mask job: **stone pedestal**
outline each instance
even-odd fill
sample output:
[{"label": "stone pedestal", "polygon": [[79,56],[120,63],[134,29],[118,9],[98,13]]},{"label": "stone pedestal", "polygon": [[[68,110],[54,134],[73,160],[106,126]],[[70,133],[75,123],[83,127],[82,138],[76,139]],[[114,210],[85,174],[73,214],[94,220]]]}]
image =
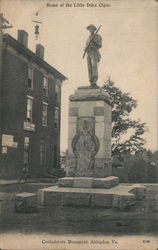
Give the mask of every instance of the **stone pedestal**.
[{"label": "stone pedestal", "polygon": [[102,178],[98,178],[80,177],[70,177],[60,178],[58,184],[59,187],[63,187],[80,188],[95,188],[104,189],[108,189],[119,184],[119,180],[118,177],[112,176],[108,176],[110,177]]},{"label": "stone pedestal", "polygon": [[126,185],[119,185],[119,178],[111,175],[111,105],[109,97],[103,89],[99,88],[94,89],[86,87],[87,88],[78,88],[75,92],[75,94],[70,96],[69,113],[68,151],[67,168],[66,167],[67,177],[59,179],[58,186],[55,186],[40,190],[38,194],[38,200],[41,205],[52,206],[79,206],[100,207],[109,208],[107,207],[117,208],[123,210],[128,208],[136,203],[136,200],[140,200],[144,198],[145,190],[144,186]]},{"label": "stone pedestal", "polygon": [[38,207],[37,206],[37,194],[32,193],[28,193],[26,192],[24,193],[20,193],[15,195],[15,211],[20,213],[24,213],[37,212]]},{"label": "stone pedestal", "polygon": [[[104,188],[98,189],[100,188],[88,188],[62,187],[54,186],[46,188],[39,190],[38,195],[38,201],[39,205],[50,206],[62,206],[89,207],[94,208],[92,207],[109,208],[116,208],[120,210],[125,210],[136,204],[138,198],[131,184],[120,184],[116,186],[108,189]],[[137,185],[137,193],[139,193],[139,201],[145,198],[144,197],[145,187],[141,185]]]},{"label": "stone pedestal", "polygon": [[111,105],[109,97],[103,89],[99,88],[95,89],[89,88],[85,88],[79,87],[75,92],[75,94],[70,96],[69,111],[69,115],[68,148],[68,156],[67,167],[66,171],[68,176],[85,177],[98,177],[103,178],[111,175]]}]

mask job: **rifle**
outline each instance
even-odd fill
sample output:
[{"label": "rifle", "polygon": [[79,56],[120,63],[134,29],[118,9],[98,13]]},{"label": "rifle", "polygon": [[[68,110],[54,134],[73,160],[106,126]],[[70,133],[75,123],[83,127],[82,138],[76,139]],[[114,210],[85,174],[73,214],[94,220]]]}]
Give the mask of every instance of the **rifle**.
[{"label": "rifle", "polygon": [[89,47],[95,36],[98,32],[101,27],[101,25],[100,25],[92,37],[87,46],[85,49],[84,53],[82,57],[82,60],[84,58]]}]

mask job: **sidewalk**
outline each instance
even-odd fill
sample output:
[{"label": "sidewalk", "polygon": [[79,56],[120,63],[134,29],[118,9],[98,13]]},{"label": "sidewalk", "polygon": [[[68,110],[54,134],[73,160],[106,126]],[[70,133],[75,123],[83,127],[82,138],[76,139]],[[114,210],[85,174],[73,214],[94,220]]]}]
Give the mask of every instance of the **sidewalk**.
[{"label": "sidewalk", "polygon": [[0,179],[0,185],[8,185],[15,184],[31,183],[51,183],[53,184],[57,182],[57,179],[53,178],[55,179],[51,178],[53,179],[43,178],[41,178],[37,180],[38,179],[28,178],[26,182],[23,180],[19,183],[19,179],[14,179],[10,180]]},{"label": "sidewalk", "polygon": [[14,184],[18,183],[19,180],[18,179],[12,180],[4,180],[0,179],[0,185],[7,185]]}]

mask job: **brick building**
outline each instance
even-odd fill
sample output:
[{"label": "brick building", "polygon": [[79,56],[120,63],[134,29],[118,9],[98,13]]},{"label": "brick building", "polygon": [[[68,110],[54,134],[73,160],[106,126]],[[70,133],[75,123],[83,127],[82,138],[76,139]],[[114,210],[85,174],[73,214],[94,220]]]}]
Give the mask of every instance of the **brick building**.
[{"label": "brick building", "polygon": [[3,34],[3,41],[1,63],[2,68],[1,71],[2,72],[0,86],[1,93],[0,98],[0,113],[1,117],[0,126],[0,173],[2,178],[18,178],[21,174],[22,168],[27,165],[28,165],[30,176],[40,176],[53,173],[59,166],[60,148],[60,119],[61,97],[61,85],[64,80],[66,80],[66,77],[46,62],[44,60],[44,47],[38,43],[36,46],[36,53],[34,53],[28,49],[28,34],[23,30],[19,30],[17,40],[8,34]]}]

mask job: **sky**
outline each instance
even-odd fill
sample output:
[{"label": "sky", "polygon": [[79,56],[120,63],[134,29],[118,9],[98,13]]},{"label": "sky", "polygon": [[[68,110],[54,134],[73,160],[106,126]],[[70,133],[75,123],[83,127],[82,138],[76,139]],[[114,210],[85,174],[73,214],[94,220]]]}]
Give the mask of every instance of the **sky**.
[{"label": "sky", "polygon": [[[69,95],[73,93],[79,86],[89,86],[86,59],[82,59],[83,51],[86,40],[89,34],[86,28],[88,24],[93,24],[96,26],[102,25],[99,33],[102,37],[104,46],[100,49],[101,59],[99,66],[99,74],[98,85],[102,86],[107,78],[110,77],[122,91],[130,93],[132,97],[138,101],[138,107],[131,113],[131,117],[142,122],[146,122],[149,130],[144,136],[147,142],[145,147],[152,150],[158,149],[158,131],[157,127],[158,121],[158,26],[158,3],[154,0],[104,0],[100,1],[94,0],[75,0],[47,0],[0,0],[1,8],[5,18],[13,25],[13,29],[6,29],[8,33],[17,39],[17,29],[25,29],[29,34],[29,48],[34,51],[36,43],[41,43],[45,48],[45,60],[63,74],[69,78],[63,83],[62,90],[61,134],[61,151],[67,150],[68,130],[68,111]],[[39,39],[35,40],[34,29],[35,24],[32,20],[41,21]],[[57,7],[47,7],[47,3],[59,5]],[[88,7],[87,4],[97,4],[97,7]],[[72,7],[66,7],[66,3],[72,4]],[[85,5],[77,8],[77,4]],[[102,7],[106,4],[111,7]],[[38,17],[34,14],[38,11]],[[59,6],[63,3],[64,7]]]}]

